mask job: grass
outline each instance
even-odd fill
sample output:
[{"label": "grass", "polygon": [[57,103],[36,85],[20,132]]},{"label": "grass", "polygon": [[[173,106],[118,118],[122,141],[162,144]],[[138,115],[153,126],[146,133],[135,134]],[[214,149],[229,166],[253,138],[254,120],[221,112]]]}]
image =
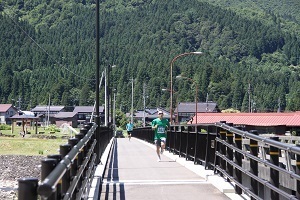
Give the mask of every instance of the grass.
[{"label": "grass", "polygon": [[68,140],[59,138],[60,139],[49,139],[27,138],[21,138],[23,137],[15,138],[1,137],[0,142],[0,154],[3,155],[42,155],[59,154],[58,150],[60,145],[62,144],[66,144]]},{"label": "grass", "polygon": [[[0,155],[45,155],[43,156],[54,154],[59,154],[59,148],[61,144],[66,144],[68,139],[62,139],[62,136],[71,136],[71,133],[65,133],[57,132],[49,134],[52,131],[39,127],[37,132],[44,132],[44,134],[35,134],[35,130],[31,129],[27,129],[32,133],[28,134],[23,138],[19,133],[21,131],[21,127],[15,127],[14,133],[11,133],[11,130],[1,130],[1,133],[6,136],[0,136]],[[51,136],[56,136],[56,139],[46,139],[36,138],[40,136],[44,137]],[[73,134],[72,136],[74,136],[74,132]]]}]

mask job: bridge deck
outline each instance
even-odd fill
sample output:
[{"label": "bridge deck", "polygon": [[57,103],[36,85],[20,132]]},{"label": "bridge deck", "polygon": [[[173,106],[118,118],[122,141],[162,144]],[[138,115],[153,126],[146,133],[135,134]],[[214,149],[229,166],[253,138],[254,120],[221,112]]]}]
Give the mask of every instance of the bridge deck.
[{"label": "bridge deck", "polygon": [[[104,174],[102,186],[100,186],[100,199],[140,200],[141,199],[155,200],[160,199],[168,199],[177,200],[184,199],[195,200],[200,198],[203,199],[240,199],[234,194],[234,198],[227,196],[223,193],[207,180],[198,174],[188,169],[177,161],[181,159],[185,160],[186,159],[176,157],[168,152],[164,152],[161,162],[157,162],[157,156],[155,150],[155,146],[134,138],[129,141],[128,138],[117,138],[113,146],[107,163],[106,170]],[[222,184],[227,184],[224,180]],[[93,199],[96,199],[94,195]]]}]

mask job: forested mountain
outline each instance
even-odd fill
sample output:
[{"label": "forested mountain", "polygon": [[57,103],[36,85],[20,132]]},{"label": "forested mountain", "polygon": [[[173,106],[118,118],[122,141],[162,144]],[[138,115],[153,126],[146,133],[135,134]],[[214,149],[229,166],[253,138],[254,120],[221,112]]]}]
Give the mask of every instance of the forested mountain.
[{"label": "forested mountain", "polygon": [[[143,0],[101,1],[100,8],[100,54],[101,72],[110,65],[117,65],[112,70],[112,87],[117,89],[117,108],[121,108],[123,112],[128,112],[131,105],[131,80],[134,79],[134,109],[143,109],[143,85],[146,85],[146,107],[169,106],[169,94],[160,89],[170,87],[170,62],[175,56],[185,52],[202,51],[203,56],[186,56],[175,61],[173,68],[173,82],[177,101],[194,101],[195,89],[197,84],[199,101],[216,101],[221,109],[233,108],[243,111],[248,111],[250,95],[252,108],[260,112],[267,111],[277,111],[278,107],[287,111],[300,110],[300,96],[299,65],[300,61],[299,14],[299,5],[298,1],[244,1],[232,0],[222,1],[188,0],[184,1],[176,0],[167,1]],[[1,103],[9,103],[20,98],[22,109],[28,109],[38,104],[48,104],[49,95],[53,105],[92,105],[95,97],[95,12],[95,0],[7,0],[1,2],[0,29],[0,91]],[[179,73],[195,81],[174,80]],[[105,96],[102,88],[100,96]],[[102,104],[105,98],[100,98]]]}]

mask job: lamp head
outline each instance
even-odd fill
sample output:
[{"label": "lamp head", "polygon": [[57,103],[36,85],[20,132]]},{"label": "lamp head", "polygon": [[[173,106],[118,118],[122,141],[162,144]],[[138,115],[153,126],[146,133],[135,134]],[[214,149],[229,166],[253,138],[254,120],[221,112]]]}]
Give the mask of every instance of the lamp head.
[{"label": "lamp head", "polygon": [[199,55],[203,54],[203,52],[193,52],[193,54]]}]

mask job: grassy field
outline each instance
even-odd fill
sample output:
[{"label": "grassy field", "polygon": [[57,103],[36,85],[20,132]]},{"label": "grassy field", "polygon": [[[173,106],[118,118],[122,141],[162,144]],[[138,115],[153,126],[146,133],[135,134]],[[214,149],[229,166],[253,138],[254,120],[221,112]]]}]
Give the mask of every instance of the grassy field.
[{"label": "grassy field", "polygon": [[15,138],[7,137],[0,137],[0,154],[3,155],[43,155],[58,154],[58,150],[60,145],[62,144],[66,144],[67,143],[67,139],[48,139],[28,138],[24,137],[26,138],[19,137]]},{"label": "grassy field", "polygon": [[[58,131],[53,132],[52,130],[47,130],[43,128],[39,128],[37,132],[45,132],[42,134],[35,134],[35,131],[31,129],[27,129],[32,133],[26,135],[23,137],[18,133],[22,130],[17,127],[12,135],[11,130],[1,130],[2,136],[0,136],[0,155],[43,155],[58,154],[59,146],[67,143],[67,139],[62,139],[64,138],[72,136],[70,133],[62,133]],[[57,138],[55,139],[45,139],[54,136]],[[74,132],[73,135],[74,137]]]}]

